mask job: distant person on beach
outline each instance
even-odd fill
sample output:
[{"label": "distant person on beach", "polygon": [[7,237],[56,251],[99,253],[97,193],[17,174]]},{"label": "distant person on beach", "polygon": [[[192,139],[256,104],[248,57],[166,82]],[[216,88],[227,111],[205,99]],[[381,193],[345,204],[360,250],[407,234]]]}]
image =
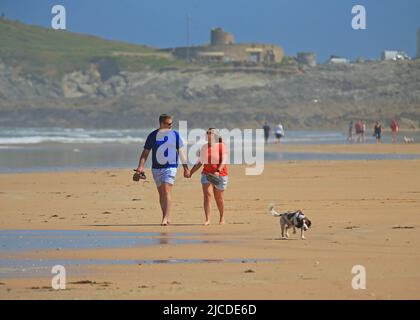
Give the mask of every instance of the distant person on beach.
[{"label": "distant person on beach", "polygon": [[265,142],[267,145],[269,137],[271,129],[267,122],[266,121],[263,127],[264,132],[264,136]]},{"label": "distant person on beach", "polygon": [[358,120],[355,125],[355,132],[357,136],[357,140],[360,144],[361,140],[362,125],[362,121],[360,120]]},{"label": "distant person on beach", "polygon": [[362,125],[361,138],[361,142],[364,143],[365,141],[366,125],[367,124],[363,121],[362,120]]},{"label": "distant person on beach", "polygon": [[390,127],[392,135],[392,143],[397,143],[397,137],[399,129],[397,120],[393,119],[391,122]]},{"label": "distant person on beach", "polygon": [[356,133],[358,136],[358,142],[360,143],[364,143],[365,139],[366,124],[361,120],[358,120],[355,125],[355,129]]},{"label": "distant person on beach", "polygon": [[190,172],[188,167],[187,162],[183,148],[183,142],[178,132],[172,129],[173,125],[173,118],[171,115],[163,114],[159,118],[159,128],[149,134],[144,145],[144,149],[140,157],[138,167],[135,171],[140,174],[144,174],[144,167],[150,152],[152,152],[152,173],[159,195],[159,199],[162,212],[162,219],[161,226],[167,226],[170,222],[170,214],[172,203],[172,188],[174,184],[178,166],[178,154],[184,169],[184,177],[188,177]]},{"label": "distant person on beach", "polygon": [[281,138],[283,138],[285,134],[284,133],[284,129],[282,124],[280,123],[279,123],[276,128],[275,130],[275,134],[277,141],[277,143],[280,143],[281,142]]},{"label": "distant person on beach", "polygon": [[[190,172],[190,178],[203,164],[204,166],[201,175],[201,181],[204,200],[205,225],[210,225],[211,219],[211,204],[212,196],[214,196],[218,209],[220,215],[219,224],[225,224],[224,213],[224,191],[226,190],[228,181],[227,160],[227,152],[226,147],[222,140],[219,130],[213,128],[209,128],[206,133],[207,137],[207,143],[200,149],[200,157],[197,163],[193,167]],[[217,183],[214,181],[209,181],[209,175],[215,175],[218,179]]]},{"label": "distant person on beach", "polygon": [[374,128],[374,132],[373,136],[374,135],[376,139],[376,144],[380,144],[381,143],[381,139],[382,129],[381,124],[377,121],[375,124]]},{"label": "distant person on beach", "polygon": [[353,129],[354,123],[352,119],[349,123],[348,130],[348,136],[347,141],[348,141],[352,142],[353,140]]}]

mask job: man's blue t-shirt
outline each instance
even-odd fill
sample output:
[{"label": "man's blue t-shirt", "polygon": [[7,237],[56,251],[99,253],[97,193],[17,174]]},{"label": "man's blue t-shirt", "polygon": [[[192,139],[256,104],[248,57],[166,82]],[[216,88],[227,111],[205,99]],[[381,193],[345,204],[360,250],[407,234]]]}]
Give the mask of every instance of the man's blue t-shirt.
[{"label": "man's blue t-shirt", "polygon": [[149,134],[144,145],[144,149],[152,151],[152,169],[177,168],[178,164],[178,150],[184,146],[183,142],[178,132],[174,130],[164,131],[157,129]]}]

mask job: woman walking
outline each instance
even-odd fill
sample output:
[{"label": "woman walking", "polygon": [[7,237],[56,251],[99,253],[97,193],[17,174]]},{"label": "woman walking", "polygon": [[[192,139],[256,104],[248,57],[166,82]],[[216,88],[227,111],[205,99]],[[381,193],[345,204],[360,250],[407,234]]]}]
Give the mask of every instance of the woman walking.
[{"label": "woman walking", "polygon": [[207,143],[201,148],[199,160],[190,171],[190,178],[203,164],[204,166],[201,175],[201,181],[204,201],[205,221],[205,225],[210,225],[211,219],[211,202],[213,195],[220,215],[219,224],[224,224],[224,192],[226,189],[228,181],[227,160],[227,154],[226,147],[221,138],[218,130],[214,128],[209,128],[206,133]]},{"label": "woman walking", "polygon": [[382,129],[381,124],[377,121],[375,124],[374,128],[374,132],[373,136],[374,135],[376,139],[376,144],[380,144],[381,143],[381,139]]},{"label": "woman walking", "polygon": [[396,120],[394,118],[391,122],[390,129],[391,127],[392,137],[392,142],[393,144],[397,143],[398,128],[398,124]]}]

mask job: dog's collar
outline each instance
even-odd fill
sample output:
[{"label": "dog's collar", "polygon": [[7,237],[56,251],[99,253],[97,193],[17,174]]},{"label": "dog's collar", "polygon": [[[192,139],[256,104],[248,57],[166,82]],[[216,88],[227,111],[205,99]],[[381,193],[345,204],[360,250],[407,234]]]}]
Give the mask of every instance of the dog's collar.
[{"label": "dog's collar", "polygon": [[[306,217],[305,216],[302,212],[302,210],[301,212],[300,210],[296,212],[294,217],[293,220],[294,225],[297,225],[298,221],[302,220]],[[305,221],[304,224],[305,225],[306,225]]]}]

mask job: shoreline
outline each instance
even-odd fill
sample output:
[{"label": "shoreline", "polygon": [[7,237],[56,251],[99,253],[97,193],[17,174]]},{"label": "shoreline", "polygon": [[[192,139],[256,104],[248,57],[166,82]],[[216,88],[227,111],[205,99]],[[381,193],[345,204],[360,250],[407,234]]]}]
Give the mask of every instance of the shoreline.
[{"label": "shoreline", "polygon": [[348,154],[420,154],[420,144],[384,144],[386,143],[379,144],[369,143],[361,144],[357,143],[339,144],[288,144],[284,143],[276,144],[271,143],[265,146],[266,151],[280,152],[325,153]]},{"label": "shoreline", "polygon": [[[49,172],[53,173],[104,170],[123,170],[137,165],[141,145],[137,144],[126,145],[122,144],[90,145],[73,144],[69,145],[58,144],[57,149],[38,150],[37,147],[24,148],[16,150],[11,149],[3,154],[4,158],[0,162],[0,176],[12,174],[23,174]],[[264,158],[265,163],[296,161],[382,161],[415,160],[420,157],[420,144],[373,144],[369,143],[363,144],[308,144],[270,143],[264,146],[265,153]]]}]

